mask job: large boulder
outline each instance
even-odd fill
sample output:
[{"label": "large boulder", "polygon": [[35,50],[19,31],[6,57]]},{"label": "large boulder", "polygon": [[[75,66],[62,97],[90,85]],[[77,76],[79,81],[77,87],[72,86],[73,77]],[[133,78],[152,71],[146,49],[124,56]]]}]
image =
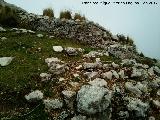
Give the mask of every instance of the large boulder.
[{"label": "large boulder", "polygon": [[107,88],[101,87],[95,85],[91,86],[93,85],[84,85],[84,87],[83,85],[79,91],[78,90],[77,99],[77,108],[78,112],[83,113],[89,115],[94,114],[96,113],[105,111],[109,106],[111,102],[111,96],[110,92]]},{"label": "large boulder", "polygon": [[149,103],[145,103],[140,100],[141,99],[131,98],[126,98],[124,99],[128,100],[128,102],[127,107],[129,111],[133,111],[135,113],[135,117],[146,117],[146,113],[150,106],[149,107]]}]

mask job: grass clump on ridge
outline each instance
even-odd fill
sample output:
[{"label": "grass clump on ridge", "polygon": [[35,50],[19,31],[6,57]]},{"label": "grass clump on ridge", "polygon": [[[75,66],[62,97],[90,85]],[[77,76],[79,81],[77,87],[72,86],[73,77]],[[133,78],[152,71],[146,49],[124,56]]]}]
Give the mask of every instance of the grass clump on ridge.
[{"label": "grass clump on ridge", "polygon": [[15,26],[13,27],[17,26],[17,25],[16,10],[7,6],[0,5],[0,24],[6,26]]},{"label": "grass clump on ridge", "polygon": [[82,16],[81,14],[77,13],[75,13],[74,18],[74,20],[78,20],[77,19],[81,21],[86,20],[85,16],[84,15]]},{"label": "grass clump on ridge", "polygon": [[48,16],[49,18],[53,18],[54,16],[54,12],[52,8],[47,8],[43,10],[43,16]]},{"label": "grass clump on ridge", "polygon": [[60,14],[59,18],[62,19],[72,19],[71,11],[67,10],[63,11],[61,11]]}]

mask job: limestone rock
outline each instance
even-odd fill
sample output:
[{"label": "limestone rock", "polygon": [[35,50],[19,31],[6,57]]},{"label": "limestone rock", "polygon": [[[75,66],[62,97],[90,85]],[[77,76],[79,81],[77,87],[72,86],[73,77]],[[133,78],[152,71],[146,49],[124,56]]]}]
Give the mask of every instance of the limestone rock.
[{"label": "limestone rock", "polygon": [[95,86],[88,85],[84,85],[84,87],[83,85],[79,91],[78,90],[77,101],[77,108],[78,112],[90,115],[93,114],[97,113],[98,112],[102,112],[108,108],[111,102],[111,93],[110,95],[109,90],[103,87],[99,87],[94,85]]},{"label": "limestone rock", "polygon": [[2,37],[1,40],[3,41],[7,39],[6,37]]},{"label": "limestone rock", "polygon": [[77,116],[76,116],[70,119],[73,120],[87,120],[87,118],[88,117],[79,115]]},{"label": "limestone rock", "polygon": [[89,79],[93,78],[98,77],[98,72],[86,72],[83,74],[89,78],[87,79]]},{"label": "limestone rock", "polygon": [[141,71],[138,69],[134,67],[133,66],[133,70],[131,76],[132,77],[141,77],[142,75]]},{"label": "limestone rock", "polygon": [[50,58],[45,59],[45,61],[48,65],[49,68],[52,64],[53,63],[58,63],[62,61],[57,58],[52,57]]},{"label": "limestone rock", "polygon": [[106,78],[110,80],[112,79],[113,74],[110,70],[109,72],[106,72],[101,75],[103,76],[101,77]]},{"label": "limestone rock", "polygon": [[124,70],[120,70],[120,72],[118,73],[121,79],[122,77],[122,79],[126,77],[125,76]]},{"label": "limestone rock", "polygon": [[25,99],[28,101],[35,101],[43,99],[43,93],[41,91],[37,90],[36,90],[32,92],[27,95],[25,95]]},{"label": "limestone rock", "polygon": [[62,93],[64,97],[64,101],[65,101],[67,106],[72,109],[74,109],[74,102],[76,98],[76,92],[64,90],[63,92],[62,90]]},{"label": "limestone rock", "polygon": [[58,109],[62,108],[63,104],[63,102],[62,102],[58,99],[47,99],[43,101],[45,105],[45,108],[49,110],[54,109]]},{"label": "limestone rock", "polygon": [[119,66],[120,65],[113,63],[115,62],[112,62],[112,66],[115,68],[118,68]]},{"label": "limestone rock", "polygon": [[53,50],[56,52],[62,52],[63,51],[63,47],[61,46],[53,46]]},{"label": "limestone rock", "polygon": [[5,32],[6,30],[4,28],[0,27],[0,32]]},{"label": "limestone rock", "polygon": [[155,66],[154,69],[155,72],[159,74],[160,74],[160,70],[159,67]]},{"label": "limestone rock", "polygon": [[41,73],[40,76],[42,81],[46,81],[50,80],[51,76],[51,74],[45,73]]},{"label": "limestone rock", "polygon": [[0,65],[2,66],[6,66],[10,64],[13,59],[13,57],[0,57]]},{"label": "limestone rock", "polygon": [[150,76],[156,75],[154,73],[153,67],[152,67],[148,69],[148,72]]},{"label": "limestone rock", "polygon": [[83,66],[84,69],[94,69],[98,67],[101,67],[101,64],[97,63],[84,63]]},{"label": "limestone rock", "polygon": [[94,80],[89,82],[90,85],[93,85],[101,87],[107,87],[107,83],[104,79],[98,78],[94,79]]},{"label": "limestone rock", "polygon": [[131,111],[135,111],[136,118],[137,117],[145,117],[146,115],[146,113],[149,108],[149,103],[145,103],[143,102],[139,99],[132,98],[128,98],[129,102],[127,106],[128,110]]},{"label": "limestone rock", "polygon": [[56,63],[52,64],[53,65],[49,68],[49,72],[55,75],[59,75],[60,74],[65,73],[66,69],[66,65],[64,64],[61,65],[57,63]]},{"label": "limestone rock", "polygon": [[118,74],[115,70],[111,70],[113,75],[116,79],[119,79],[119,75]]},{"label": "limestone rock", "polygon": [[126,89],[135,94],[139,96],[140,95],[143,93],[135,86],[130,82],[126,82],[125,85],[125,89]]},{"label": "limestone rock", "polygon": [[76,49],[77,48],[68,47],[66,48],[65,49],[68,55],[73,56],[79,55],[78,54],[78,53]]},{"label": "limestone rock", "polygon": [[37,34],[37,37],[42,38],[43,36],[43,34]]},{"label": "limestone rock", "polygon": [[155,107],[160,108],[160,101],[158,100],[153,100],[153,105],[154,103]]}]

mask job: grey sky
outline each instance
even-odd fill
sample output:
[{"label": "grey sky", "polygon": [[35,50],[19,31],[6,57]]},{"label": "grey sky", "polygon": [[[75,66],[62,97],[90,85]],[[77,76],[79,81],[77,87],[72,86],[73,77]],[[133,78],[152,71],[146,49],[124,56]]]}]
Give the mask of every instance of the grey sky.
[{"label": "grey sky", "polygon": [[[139,50],[143,52],[146,56],[152,57],[160,59],[160,7],[160,3],[158,0],[154,0],[159,4],[157,5],[112,5],[107,5],[105,6],[101,4],[95,5],[84,5],[80,3],[83,1],[97,1],[95,0],[4,0],[7,2],[15,4],[20,7],[21,7],[29,12],[40,14],[42,14],[43,9],[47,7],[52,7],[54,10],[57,17],[58,17],[60,11],[66,9],[68,9],[74,12],[79,12],[85,15],[88,19],[96,22],[108,29],[114,34],[121,33],[131,36],[134,40]],[[112,1],[130,1],[128,0],[109,0]],[[149,0],[131,0],[134,1],[151,1]],[[106,1],[110,1],[108,0],[103,0]],[[99,1],[101,0],[96,0]]]}]

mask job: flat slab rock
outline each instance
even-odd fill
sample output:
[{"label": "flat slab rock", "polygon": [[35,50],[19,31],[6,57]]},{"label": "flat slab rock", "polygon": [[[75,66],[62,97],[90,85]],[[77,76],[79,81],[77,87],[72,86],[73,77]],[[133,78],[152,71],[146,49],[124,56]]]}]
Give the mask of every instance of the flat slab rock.
[{"label": "flat slab rock", "polygon": [[2,66],[6,66],[10,64],[13,59],[13,57],[1,57],[0,60],[0,65]]},{"label": "flat slab rock", "polygon": [[56,52],[62,52],[63,51],[63,47],[61,46],[53,46],[53,50]]}]

